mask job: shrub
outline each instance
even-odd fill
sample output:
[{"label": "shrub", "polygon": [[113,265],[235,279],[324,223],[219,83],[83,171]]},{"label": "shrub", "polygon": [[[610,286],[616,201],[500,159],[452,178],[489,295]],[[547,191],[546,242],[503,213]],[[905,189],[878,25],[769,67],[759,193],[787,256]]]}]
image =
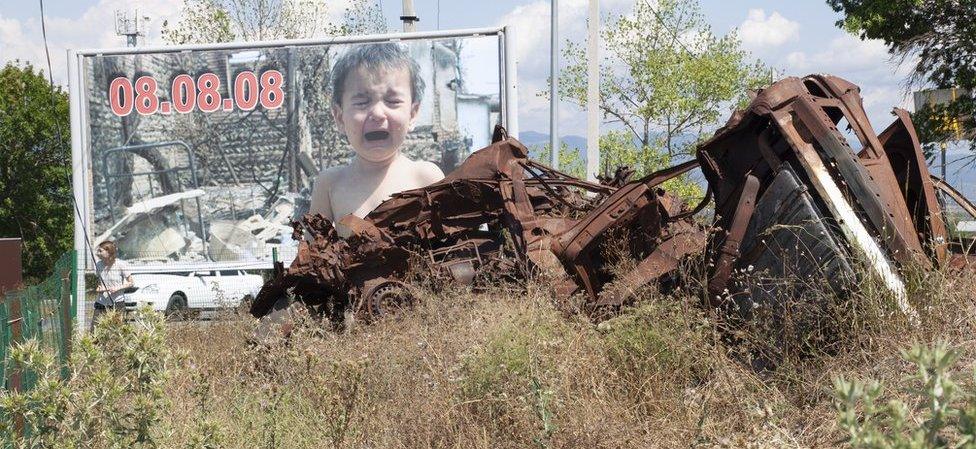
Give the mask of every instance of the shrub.
[{"label": "shrub", "polygon": [[[12,348],[12,358],[24,371],[36,376],[35,388],[20,392],[0,391],[0,414],[4,446],[21,447],[73,447],[104,448],[155,447],[164,433],[162,423],[168,409],[164,386],[171,373],[174,357],[164,340],[162,315],[143,309],[132,322],[126,322],[121,314],[107,313],[91,333],[78,338],[73,348],[67,377],[62,379],[61,370],[52,354],[41,351],[37,342],[30,341]],[[15,430],[17,417],[22,417],[25,431],[22,435]]]},{"label": "shrub", "polygon": [[847,434],[847,442],[854,448],[874,449],[903,448],[933,449],[940,448],[976,448],[976,400],[951,379],[950,370],[959,357],[959,353],[941,342],[932,347],[916,345],[901,354],[918,369],[913,378],[921,385],[910,392],[917,400],[918,406],[911,407],[901,400],[893,399],[882,405],[879,401],[883,393],[883,385],[877,381],[848,381],[841,377],[835,378],[834,383],[839,424]]}]

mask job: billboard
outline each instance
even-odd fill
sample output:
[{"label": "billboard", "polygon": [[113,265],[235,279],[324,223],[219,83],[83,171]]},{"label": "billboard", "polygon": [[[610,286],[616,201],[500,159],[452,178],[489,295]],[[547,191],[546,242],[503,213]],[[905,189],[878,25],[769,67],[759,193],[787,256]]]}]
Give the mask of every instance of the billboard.
[{"label": "billboard", "polygon": [[[384,140],[411,160],[430,162],[447,174],[472,152],[488,144],[493,126],[500,123],[515,131],[514,67],[505,28],[270,42],[69,51],[74,190],[79,208],[74,246],[85,255],[102,241],[115,241],[119,257],[137,271],[184,271],[197,269],[270,267],[273,259],[289,262],[297,249],[289,223],[309,211],[316,179],[326,170],[350,163],[365,141]],[[352,131],[352,109],[373,107],[342,90],[364,85],[387,88],[377,96],[378,108],[405,110],[402,121],[384,113],[379,132]],[[379,53],[385,62],[373,65]]]}]

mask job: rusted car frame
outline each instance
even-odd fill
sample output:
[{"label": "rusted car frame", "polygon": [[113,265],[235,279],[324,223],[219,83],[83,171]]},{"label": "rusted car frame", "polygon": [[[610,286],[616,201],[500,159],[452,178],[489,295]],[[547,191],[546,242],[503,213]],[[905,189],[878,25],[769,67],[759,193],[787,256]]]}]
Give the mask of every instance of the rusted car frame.
[{"label": "rusted car frame", "polygon": [[428,187],[398,193],[362,219],[348,216],[339,221],[351,230],[350,238],[341,239],[325,218],[308,216],[295,224],[295,239],[301,239],[297,258],[287,271],[280,267],[255,300],[251,312],[258,317],[284,310],[288,291],[318,313],[339,321],[347,310],[367,320],[383,314],[384,308],[410,301],[409,288],[403,281],[412,265],[451,282],[473,285],[481,278],[523,279],[539,271],[552,272],[559,297],[568,298],[580,290],[590,303],[617,304],[630,293],[617,290],[613,295],[599,295],[613,276],[603,271],[599,253],[609,228],[632,228],[630,252],[641,261],[633,272],[623,275],[627,286],[640,287],[674,270],[681,258],[701,251],[706,235],[702,227],[694,224],[684,203],[657,187],[663,182],[694,168],[695,161],[615,187],[582,181],[529,159],[526,147],[500,130],[494,144],[471,155],[462,165],[443,180]]}]

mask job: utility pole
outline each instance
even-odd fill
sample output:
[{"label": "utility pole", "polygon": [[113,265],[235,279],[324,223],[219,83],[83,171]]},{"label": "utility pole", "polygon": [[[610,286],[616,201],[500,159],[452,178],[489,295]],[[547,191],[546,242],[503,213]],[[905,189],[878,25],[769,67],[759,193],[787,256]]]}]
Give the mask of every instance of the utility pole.
[{"label": "utility pole", "polygon": [[599,87],[600,81],[599,66],[600,62],[599,51],[599,37],[600,22],[599,11],[599,0],[589,0],[589,9],[587,47],[587,132],[586,171],[585,176],[588,181],[596,181],[596,175],[599,170],[599,161],[600,151],[599,147],[600,123],[599,107],[600,97]]},{"label": "utility pole", "polygon": [[139,45],[139,38],[146,35],[146,29],[150,20],[148,16],[140,16],[137,8],[131,16],[127,13],[120,10],[115,11],[116,20],[115,27],[117,35],[126,37],[128,47],[135,47]]},{"label": "utility pole", "polygon": [[403,0],[402,13],[399,20],[403,21],[403,32],[412,32],[416,31],[415,23],[419,21],[414,9],[412,0]]},{"label": "utility pole", "polygon": [[558,0],[551,0],[551,29],[550,82],[550,137],[551,159],[550,164],[552,168],[559,169],[559,151],[560,149],[558,127],[558,105],[559,101],[558,88],[558,79],[559,75],[558,60],[559,45],[558,40]]}]

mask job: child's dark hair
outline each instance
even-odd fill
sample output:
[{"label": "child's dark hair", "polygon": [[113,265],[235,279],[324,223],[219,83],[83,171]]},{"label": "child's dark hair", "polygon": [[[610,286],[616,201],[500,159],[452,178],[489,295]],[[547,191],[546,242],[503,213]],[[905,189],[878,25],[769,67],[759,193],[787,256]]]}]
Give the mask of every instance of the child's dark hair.
[{"label": "child's dark hair", "polygon": [[369,70],[381,69],[406,68],[410,75],[412,103],[419,103],[425,88],[425,81],[421,78],[419,65],[402,46],[391,42],[385,43],[363,44],[352,47],[337,60],[332,69],[331,81],[332,89],[332,102],[337,105],[341,105],[342,96],[344,92],[344,84],[349,73],[359,67],[364,67]]}]

